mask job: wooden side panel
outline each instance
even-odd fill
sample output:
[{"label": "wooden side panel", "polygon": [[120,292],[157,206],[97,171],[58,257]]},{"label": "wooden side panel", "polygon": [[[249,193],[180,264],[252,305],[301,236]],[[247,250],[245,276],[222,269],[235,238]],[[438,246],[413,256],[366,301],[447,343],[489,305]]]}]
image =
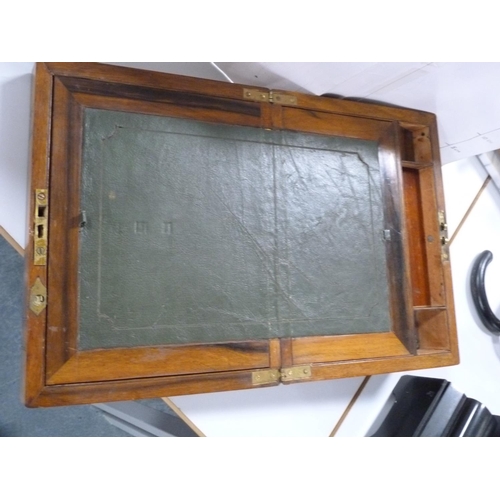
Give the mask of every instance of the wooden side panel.
[{"label": "wooden side panel", "polygon": [[442,349],[449,350],[450,346],[448,316],[446,309],[440,308],[434,308],[415,308],[415,319],[419,334],[420,346],[421,349]]},{"label": "wooden side panel", "polygon": [[357,102],[347,99],[339,99],[292,93],[297,96],[298,106],[305,109],[313,110],[326,111],[331,113],[340,114],[362,118],[372,118],[380,120],[408,122],[421,124],[421,126],[427,125],[435,121],[435,116],[431,113],[410,109],[406,109],[393,106],[387,106],[376,103]]},{"label": "wooden side panel", "polygon": [[[448,313],[448,336],[450,344],[450,350],[458,364],[459,360],[458,341],[453,292],[451,269],[450,260],[442,262],[442,269],[444,284],[444,290],[445,302]],[[434,178],[434,189],[436,200],[437,210],[445,210],[444,193],[442,176],[441,171],[441,163],[438,144],[439,144],[436,121],[434,119],[429,126],[429,136],[431,141],[432,147],[433,162],[435,167],[433,172]]]},{"label": "wooden side panel", "polygon": [[288,108],[282,108],[282,125],[284,129],[298,131],[353,138],[377,141],[380,137],[382,132],[387,126],[387,122],[352,117],[339,115],[334,115],[318,111]]},{"label": "wooden side panel", "polygon": [[400,164],[400,146],[398,125],[394,123],[386,127],[379,140],[379,161],[381,166],[384,202],[384,213],[386,230],[390,231],[390,238],[387,242],[387,259],[389,283],[391,299],[391,316],[393,320],[393,331],[405,346],[411,354],[416,354],[417,344],[417,339],[413,316],[410,271],[410,252],[406,235],[408,231],[403,202],[403,185],[402,170]]},{"label": "wooden side panel", "polygon": [[49,385],[72,383],[91,382],[172,375],[204,373],[263,368],[269,367],[270,363],[269,341],[255,341],[249,342],[191,346],[165,347],[152,347],[87,351],[78,352],[57,372],[47,381]]},{"label": "wooden side panel", "polygon": [[355,363],[343,362],[328,364],[313,365],[312,370],[312,378],[308,380],[326,380],[338,378],[353,377],[395,372],[409,370],[413,370],[454,365],[458,363],[458,357],[447,351],[436,351],[425,353],[419,351],[418,356],[409,356],[393,357],[389,359],[380,358],[361,360]]},{"label": "wooden side panel", "polygon": [[294,364],[293,351],[293,346],[292,339],[288,338],[280,338],[281,361],[281,366],[286,367],[292,366]]},{"label": "wooden side panel", "polygon": [[416,170],[403,169],[403,182],[405,209],[405,216],[407,227],[408,243],[410,258],[411,281],[413,305],[417,306],[430,305],[430,295],[428,277],[428,271],[426,253],[425,238],[422,216],[422,199],[420,189],[420,172]]},{"label": "wooden side panel", "polygon": [[[177,91],[203,94],[222,97],[230,99],[243,100],[243,89],[249,86],[176,75],[172,75],[151,71],[139,71],[134,69],[95,63],[47,63],[47,67],[53,74],[70,78],[74,77],[98,81],[132,85],[161,89],[172,89]],[[291,92],[286,93],[297,97],[297,108],[320,111],[355,117],[381,120],[406,122],[416,124],[420,127],[427,126],[435,122],[435,115],[422,111],[382,105],[375,103],[364,103],[342,99],[335,99]],[[266,88],[251,86],[251,88],[267,92]]]},{"label": "wooden side panel", "polygon": [[281,346],[280,339],[273,339],[269,341],[269,368],[274,369],[279,369],[281,366]]},{"label": "wooden side panel", "polygon": [[435,173],[433,168],[420,170],[419,176],[422,217],[422,226],[424,234],[424,240],[427,265],[429,298],[427,303],[432,306],[438,306],[445,305],[445,297],[443,267],[440,236],[437,214],[438,212],[434,179]]},{"label": "wooden side panel", "polygon": [[[189,107],[185,108],[180,105],[168,103],[150,101],[146,102],[124,98],[114,97],[108,97],[104,98],[97,95],[91,95],[79,93],[74,94],[75,99],[85,107],[115,111],[130,112],[148,114],[160,116],[167,116],[199,120],[216,123],[225,123],[237,125],[261,127],[261,117],[260,113],[255,115],[240,115],[220,110],[206,109],[201,113],[199,109]],[[253,104],[259,111],[261,104]]]},{"label": "wooden side panel", "polygon": [[[26,261],[26,290],[29,291],[38,277],[46,287],[47,279],[47,266],[33,266],[33,241],[35,198],[35,189],[45,189],[49,188],[50,156],[51,114],[52,106],[52,77],[43,64],[36,64],[35,89],[32,107],[31,169],[31,185],[29,189],[29,232],[25,255]],[[24,395],[26,404],[35,399],[45,384],[45,349],[46,309],[38,316],[29,309],[29,293],[27,293],[25,332],[25,343],[26,355],[25,362]]]},{"label": "wooden side panel", "polygon": [[[28,406],[35,407],[46,407],[79,404],[89,404],[97,402],[106,402],[160,397],[191,394],[195,394],[246,389],[266,386],[264,385],[254,386],[252,382],[252,371],[241,371],[237,372],[211,373],[201,375],[190,375],[166,377],[157,377],[115,381],[111,382],[102,382],[46,386],[36,399],[32,400]],[[276,385],[276,383],[270,383],[265,385]]]},{"label": "wooden side panel", "polygon": [[293,339],[293,363],[294,365],[352,360],[358,360],[370,358],[379,358],[394,356],[403,356],[409,354],[408,350],[392,332],[385,332],[383,333],[357,334],[332,337],[327,337],[297,338]]},{"label": "wooden side panel", "polygon": [[413,131],[413,145],[415,160],[417,162],[427,162],[432,161],[432,153],[431,142],[429,136],[429,127],[423,127],[417,129]]},{"label": "wooden side panel", "polygon": [[[186,375],[167,377],[157,377],[105,382],[74,384],[46,386],[36,399],[29,402],[28,406],[55,406],[94,403],[98,401],[116,401],[225,391],[247,389],[264,386],[254,386],[252,382],[252,371],[236,371],[238,372],[210,373],[199,375]],[[399,371],[454,365],[458,362],[458,357],[454,353],[439,351],[423,352],[418,356],[402,356],[385,359],[376,358],[358,361],[354,363],[348,361],[326,364],[312,365],[312,377],[309,381],[362,376]]]},{"label": "wooden side panel", "polygon": [[79,200],[80,181],[79,183],[82,126],[81,107],[59,80],[55,78],[54,87],[54,98],[51,159],[52,159],[52,173],[50,187],[50,213],[49,230],[50,246],[48,288],[49,296],[56,298],[50,301],[48,313],[47,345],[51,347],[47,351],[47,376],[49,377],[67,361],[76,348],[76,325],[78,312],[77,301],[78,292],[76,271],[78,262]]},{"label": "wooden side panel", "polygon": [[[93,81],[100,82],[104,85],[111,84],[122,84],[147,88],[173,90],[180,92],[203,94],[238,100],[243,100],[243,90],[244,86],[225,82],[175,75],[152,71],[138,70],[131,68],[95,63],[62,63],[53,62],[45,64],[55,76],[88,80],[90,85]],[[264,93],[268,89],[260,88]]]}]

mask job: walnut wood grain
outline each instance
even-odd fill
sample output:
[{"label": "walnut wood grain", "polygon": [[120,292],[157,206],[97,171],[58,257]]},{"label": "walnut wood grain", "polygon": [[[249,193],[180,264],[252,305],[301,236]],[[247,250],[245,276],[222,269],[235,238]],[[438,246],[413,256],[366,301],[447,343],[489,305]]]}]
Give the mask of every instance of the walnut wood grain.
[{"label": "walnut wood grain", "polygon": [[192,345],[169,347],[165,346],[84,351],[77,352],[55,373],[47,381],[48,385],[140,378],[184,374],[206,373],[228,371],[266,368],[270,366],[269,341],[253,341],[247,342],[230,343],[209,345]]},{"label": "walnut wood grain", "polygon": [[304,338],[295,338],[292,340],[293,346],[293,364],[296,365],[314,363],[322,363],[338,361],[354,360],[358,360],[370,358],[380,358],[406,355],[410,354],[394,333],[390,332],[384,332],[382,333],[356,334],[333,336],[324,336]]},{"label": "walnut wood grain", "polygon": [[129,84],[108,83],[104,85],[100,81],[77,78],[68,78],[63,77],[58,78],[72,94],[95,95],[106,98],[115,98],[126,99],[130,101],[148,102],[170,104],[175,104],[185,109],[197,109],[218,111],[246,116],[259,117],[261,102],[243,101],[213,96],[208,96],[201,93],[189,93],[185,91],[181,92],[169,89],[159,89]]},{"label": "walnut wood grain", "polygon": [[449,336],[445,333],[449,331],[448,318],[448,314],[446,309],[441,307],[418,308],[417,306],[414,310],[415,316],[415,320],[418,330],[421,349],[433,349],[450,350],[450,344]]},{"label": "walnut wood grain", "polygon": [[410,251],[407,236],[408,232],[403,199],[403,176],[399,159],[401,154],[399,136],[400,130],[397,123],[387,125],[379,140],[379,161],[381,168],[381,179],[383,188],[385,227],[390,231],[391,237],[386,243],[386,257],[391,303],[391,314],[394,332],[411,354],[416,354],[418,341],[413,319],[410,269],[411,269]]},{"label": "walnut wood grain", "polygon": [[[249,86],[176,75],[171,75],[159,72],[141,70],[97,63],[45,63],[48,70],[55,75],[101,81],[105,83],[113,83],[135,85],[151,88],[174,90],[182,92],[196,92],[202,94],[238,100],[243,100],[243,89]],[[427,126],[435,122],[435,114],[417,110],[367,103],[302,94],[288,91],[286,93],[297,97],[298,103],[297,107],[305,109],[323,111],[342,115],[391,121],[415,124],[419,127]],[[267,93],[268,89],[252,85],[251,87]]]},{"label": "walnut wood grain", "polygon": [[436,306],[445,305],[445,297],[443,267],[439,225],[437,216],[438,210],[436,195],[434,168],[419,170],[419,183],[423,237],[423,241],[425,248],[429,297],[429,305]]},{"label": "walnut wood grain", "polygon": [[458,358],[454,353],[444,350],[427,352],[424,350],[417,351],[417,355],[409,356],[394,357],[387,359],[370,359],[360,360],[354,363],[347,361],[314,365],[311,367],[312,376],[310,380],[319,381],[340,378],[364,376],[410,370],[414,370],[454,365],[458,363]]},{"label": "walnut wood grain", "polygon": [[423,127],[417,129],[413,131],[413,140],[414,156],[415,162],[420,163],[426,163],[432,161],[432,151],[431,142],[429,136],[429,127]]},{"label": "walnut wood grain", "polygon": [[281,360],[280,367],[288,367],[293,365],[293,344],[291,338],[281,338],[280,341]]},{"label": "walnut wood grain", "polygon": [[[222,110],[207,109],[202,107],[196,108],[185,108],[180,105],[160,102],[143,101],[114,97],[107,97],[77,93],[72,96],[82,105],[89,108],[148,114],[159,116],[167,116],[192,119],[215,123],[224,123],[234,125],[261,127],[261,115],[240,115],[230,112],[226,112]],[[256,108],[260,110],[260,104],[255,104]]]},{"label": "walnut wood grain", "polygon": [[428,125],[435,121],[435,115],[431,113],[405,108],[393,106],[386,106],[379,104],[357,102],[352,100],[313,96],[296,93],[289,93],[297,96],[298,102],[298,107],[306,109],[324,111],[341,115],[354,116],[361,118],[371,118],[379,120],[406,122],[417,123],[420,127]]},{"label": "walnut wood grain", "polygon": [[274,369],[278,369],[282,366],[281,355],[281,344],[280,339],[273,339],[269,341],[269,368]]},{"label": "walnut wood grain", "polygon": [[420,189],[420,182],[419,171],[403,169],[403,182],[405,209],[405,217],[408,229],[407,231],[410,259],[411,281],[413,305],[417,306],[426,305],[430,305],[429,276],[427,262],[426,246],[425,243],[426,237],[424,232],[422,210],[422,199]]},{"label": "walnut wood grain", "polygon": [[305,132],[309,132],[321,134],[377,141],[380,137],[382,132],[386,127],[388,123],[377,120],[363,119],[340,115],[334,115],[324,112],[300,109],[288,108],[282,108],[282,125],[284,129]]},{"label": "walnut wood grain", "polygon": [[28,239],[25,253],[26,271],[26,291],[25,344],[25,360],[24,397],[27,402],[34,400],[42,389],[45,383],[45,353],[46,309],[37,316],[29,309],[29,291],[36,279],[40,278],[43,284],[47,284],[47,267],[33,265],[33,242],[35,195],[35,189],[48,188],[50,161],[50,148],[52,93],[52,79],[43,64],[37,64],[34,84],[37,91],[33,94],[32,109],[31,164],[31,184],[28,190],[29,204],[29,214]]},{"label": "walnut wood grain", "polygon": [[71,94],[59,80],[54,80],[52,143],[52,173],[50,185],[50,193],[51,197],[49,211],[50,215],[49,228],[50,253],[48,269],[48,295],[59,299],[51,301],[48,311],[47,345],[51,347],[47,351],[46,360],[48,378],[70,358],[70,351],[76,350],[78,307],[77,301],[78,293],[78,285],[76,271],[78,264],[78,231],[80,172],[82,136],[82,107],[72,98]]},{"label": "walnut wood grain", "polygon": [[[236,100],[243,100],[243,90],[245,86],[218,81],[168,74],[160,72],[142,70],[98,63],[45,63],[47,68],[53,75],[68,78],[76,78],[101,82],[105,85],[110,84],[118,84],[133,85],[146,88],[172,90],[180,92],[220,97]],[[265,88],[251,86],[255,88],[267,92]]]},{"label": "walnut wood grain", "polygon": [[[34,407],[60,406],[78,404],[89,404],[97,402],[106,402],[194,394],[255,388],[252,382],[252,371],[237,371],[239,372],[208,373],[201,375],[190,375],[166,377],[155,377],[126,380],[77,384],[69,384],[46,386],[38,393],[37,397],[27,402],[27,406]],[[276,383],[271,383],[264,386],[276,385]]]},{"label": "walnut wood grain", "polygon": [[429,168],[429,167],[433,167],[433,163],[431,162],[420,162],[406,161],[402,161],[402,167],[406,169],[412,169],[419,170]]},{"label": "walnut wood grain", "polygon": [[[448,259],[447,261],[442,262],[442,270],[444,281],[444,286],[445,302],[448,313],[448,328],[447,336],[451,352],[455,359],[455,363],[459,363],[459,355],[457,329],[453,293],[453,288],[451,268],[451,264]],[[433,173],[434,175],[434,187],[436,199],[437,210],[445,210],[443,181],[441,171],[441,164],[439,148],[437,145],[439,144],[437,128],[437,124],[434,120],[429,126],[429,135],[431,142],[434,146],[432,149],[432,158],[434,165]]]},{"label": "walnut wood grain", "polygon": [[[202,376],[192,375],[148,378],[107,382],[45,386],[27,405],[33,407],[41,407],[80,404],[88,404],[98,401],[114,401],[216,392],[256,388],[252,383],[252,371],[247,371],[206,374]],[[315,381],[368,375],[452,365],[458,363],[458,358],[454,353],[445,351],[431,351],[421,350],[418,356],[403,356],[386,359],[370,359],[354,362],[341,362],[312,365],[312,377],[306,381]]]}]

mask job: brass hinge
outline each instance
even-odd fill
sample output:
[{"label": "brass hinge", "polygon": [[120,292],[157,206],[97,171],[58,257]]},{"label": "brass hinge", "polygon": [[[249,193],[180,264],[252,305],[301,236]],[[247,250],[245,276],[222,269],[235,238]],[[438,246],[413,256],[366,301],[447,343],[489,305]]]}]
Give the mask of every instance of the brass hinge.
[{"label": "brass hinge", "polygon": [[259,385],[268,384],[272,383],[279,382],[280,378],[280,374],[279,370],[275,369],[270,369],[266,370],[259,370],[252,373],[252,385]]},{"label": "brass hinge", "polygon": [[295,366],[281,369],[281,382],[287,382],[306,379],[311,378],[311,367],[307,365],[303,365],[299,366]]},{"label": "brass hinge", "polygon": [[245,100],[250,100],[260,102],[269,102],[269,97],[270,93],[266,91],[261,91],[257,89],[252,89],[244,88],[243,91],[243,96]]},{"label": "brass hinge", "polygon": [[35,194],[34,232],[34,265],[46,265],[47,261],[48,222],[48,189],[36,189]]},{"label": "brass hinge", "polygon": [[438,211],[438,217],[440,238],[441,248],[441,253],[442,261],[449,261],[449,251],[448,228],[446,220],[445,211]]},{"label": "brass hinge", "polygon": [[41,281],[38,276],[34,284],[31,288],[30,293],[30,297],[29,301],[30,309],[38,316],[45,308],[47,304],[47,292],[46,288]]},{"label": "brass hinge", "polygon": [[252,385],[260,385],[283,382],[289,382],[311,378],[311,366],[306,365],[284,368],[280,370],[275,369],[259,370],[252,373]]},{"label": "brass hinge", "polygon": [[278,104],[283,105],[292,106],[296,106],[297,104],[297,97],[293,95],[280,93],[271,91],[270,94],[269,98],[269,102]]},{"label": "brass hinge", "polygon": [[258,102],[266,102],[289,106],[295,106],[298,104],[297,97],[294,95],[286,94],[278,92],[270,91],[263,91],[256,89],[252,89],[244,88],[243,91],[243,96],[245,100],[250,100]]}]

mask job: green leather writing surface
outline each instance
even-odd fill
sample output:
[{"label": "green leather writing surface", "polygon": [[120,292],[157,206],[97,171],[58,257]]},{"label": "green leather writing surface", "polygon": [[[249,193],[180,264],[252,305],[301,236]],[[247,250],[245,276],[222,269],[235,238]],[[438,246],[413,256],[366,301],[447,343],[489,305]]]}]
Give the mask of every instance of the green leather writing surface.
[{"label": "green leather writing surface", "polygon": [[81,349],[214,342],[282,337],[388,331],[390,327],[380,176],[375,142],[207,123],[163,117],[89,109],[85,111],[81,204],[88,220],[80,235],[79,287],[79,345]]}]

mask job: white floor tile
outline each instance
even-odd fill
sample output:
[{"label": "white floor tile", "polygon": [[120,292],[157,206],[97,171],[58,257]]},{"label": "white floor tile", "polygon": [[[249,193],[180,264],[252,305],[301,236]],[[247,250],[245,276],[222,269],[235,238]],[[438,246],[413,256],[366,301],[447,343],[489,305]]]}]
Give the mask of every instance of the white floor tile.
[{"label": "white floor tile", "polygon": [[235,437],[259,436],[264,437],[327,437],[337,423],[362,381],[362,377],[347,379],[276,386],[268,388],[174,397],[170,398],[203,433],[210,437],[222,436]]},{"label": "white floor tile", "polygon": [[443,165],[442,170],[447,218],[449,237],[453,234],[487,177],[487,172],[476,157],[474,157]]},{"label": "white floor tile", "polygon": [[[494,184],[490,183],[483,192],[455,239],[451,247],[451,261],[461,363],[456,366],[436,369],[404,372],[406,374],[448,379],[457,390],[465,393],[468,397],[479,400],[494,414],[500,415],[500,337],[490,333],[481,323],[475,311],[469,285],[471,267],[477,255],[486,249],[492,251],[494,258],[487,271],[486,288],[491,307],[500,317],[500,194]],[[340,428],[337,436],[364,436],[384,406],[393,388],[403,373],[372,377]]]}]

